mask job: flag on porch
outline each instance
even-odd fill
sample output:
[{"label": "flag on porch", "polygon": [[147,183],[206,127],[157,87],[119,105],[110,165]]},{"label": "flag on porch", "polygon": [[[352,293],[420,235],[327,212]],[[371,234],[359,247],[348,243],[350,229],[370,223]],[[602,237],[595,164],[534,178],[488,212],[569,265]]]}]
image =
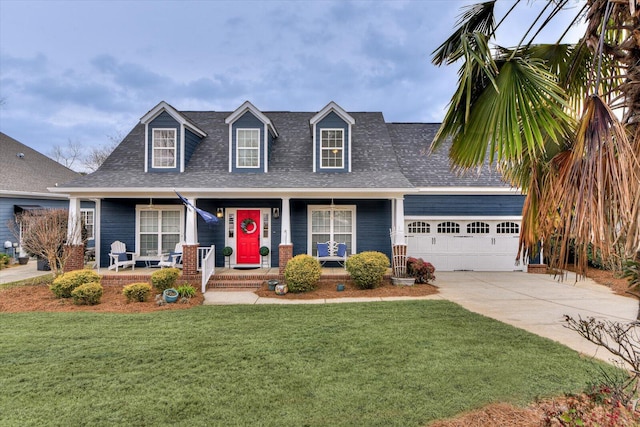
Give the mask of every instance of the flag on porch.
[{"label": "flag on porch", "polygon": [[192,204],[185,198],[176,191],[174,190],[183,203],[188,207],[193,209],[205,222],[206,224],[210,225],[214,225],[218,223],[218,218],[213,214],[209,212],[203,210],[196,207]]}]

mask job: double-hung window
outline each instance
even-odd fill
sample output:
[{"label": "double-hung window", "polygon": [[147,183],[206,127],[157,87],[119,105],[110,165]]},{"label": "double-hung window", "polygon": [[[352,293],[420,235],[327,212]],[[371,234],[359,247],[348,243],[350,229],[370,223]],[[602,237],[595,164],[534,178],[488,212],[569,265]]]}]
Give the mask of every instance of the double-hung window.
[{"label": "double-hung window", "polygon": [[239,168],[258,168],[260,165],[260,140],[259,142],[260,133],[260,129],[238,129],[236,136],[236,166]]},{"label": "double-hung window", "polygon": [[343,129],[321,129],[321,168],[344,168],[344,133]]},{"label": "double-hung window", "polygon": [[140,256],[158,256],[164,253],[168,253],[174,249],[176,244],[180,242],[184,233],[183,226],[184,222],[183,209],[180,207],[158,206],[148,210],[146,206],[137,210],[137,244]]},{"label": "double-hung window", "polygon": [[355,231],[355,206],[340,205],[340,207],[333,206],[310,206],[309,211],[310,218],[309,223],[311,228],[310,233],[310,241],[311,255],[317,256],[317,243],[321,243],[329,241],[334,241],[340,243],[346,243],[347,247],[347,253],[354,253]]},{"label": "double-hung window", "polygon": [[86,240],[94,240],[94,209],[81,209],[81,213],[82,223],[86,231]]},{"label": "double-hung window", "polygon": [[153,141],[152,162],[153,168],[175,168],[177,159],[176,157],[177,151],[177,129],[153,129]]}]

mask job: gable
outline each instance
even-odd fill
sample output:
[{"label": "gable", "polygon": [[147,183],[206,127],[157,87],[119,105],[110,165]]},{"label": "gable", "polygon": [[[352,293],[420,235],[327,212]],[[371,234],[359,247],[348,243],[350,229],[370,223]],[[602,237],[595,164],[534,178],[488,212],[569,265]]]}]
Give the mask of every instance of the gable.
[{"label": "gable", "polygon": [[170,105],[162,101],[141,118],[140,122],[145,126],[145,166],[145,172],[183,172],[187,164],[199,143],[207,134],[201,129]]}]

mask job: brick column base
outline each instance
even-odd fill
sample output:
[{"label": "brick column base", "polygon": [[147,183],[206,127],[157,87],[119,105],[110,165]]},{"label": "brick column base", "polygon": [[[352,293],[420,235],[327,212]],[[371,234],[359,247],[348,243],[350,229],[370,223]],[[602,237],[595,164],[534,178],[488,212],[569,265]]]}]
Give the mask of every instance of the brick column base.
[{"label": "brick column base", "polygon": [[279,274],[283,275],[286,266],[288,262],[293,256],[293,244],[280,244],[279,247]]},{"label": "brick column base", "polygon": [[193,275],[197,274],[197,270],[198,258],[197,260],[198,245],[182,245],[182,252],[183,275]]},{"label": "brick column base", "polygon": [[84,267],[84,245],[64,245],[65,256],[65,260],[63,268],[63,272],[66,272],[83,269]]}]

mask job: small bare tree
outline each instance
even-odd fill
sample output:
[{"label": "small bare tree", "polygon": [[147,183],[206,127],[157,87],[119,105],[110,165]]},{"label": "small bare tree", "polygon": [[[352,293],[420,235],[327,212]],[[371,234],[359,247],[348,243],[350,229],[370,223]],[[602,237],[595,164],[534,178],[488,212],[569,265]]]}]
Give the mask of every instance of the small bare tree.
[{"label": "small bare tree", "polygon": [[53,147],[50,153],[50,157],[59,163],[72,170],[74,164],[81,159],[82,155],[82,145],[78,142],[74,142],[70,139],[69,139],[66,146],[63,147],[59,145]]},{"label": "small bare tree", "polygon": [[636,399],[640,390],[640,323],[636,322],[630,323],[623,323],[604,320],[598,320],[592,317],[574,319],[570,315],[565,315],[565,326],[569,329],[574,331],[587,340],[605,349],[622,360],[629,373],[629,377],[618,392],[617,398],[625,405]]},{"label": "small bare tree", "polygon": [[[14,221],[9,221],[9,226],[16,238],[20,240],[22,249],[31,256],[35,256],[47,260],[51,269],[56,276],[60,273],[69,255],[64,249],[69,231],[68,211],[64,209],[47,209],[35,211],[26,211],[16,217]],[[77,221],[73,227],[78,227],[77,233],[82,227],[81,221]]]},{"label": "small bare tree", "polygon": [[119,143],[118,141],[113,140],[110,144],[100,147],[91,147],[90,152],[85,156],[84,163],[86,168],[92,172],[97,170],[111,153],[112,153]]}]

